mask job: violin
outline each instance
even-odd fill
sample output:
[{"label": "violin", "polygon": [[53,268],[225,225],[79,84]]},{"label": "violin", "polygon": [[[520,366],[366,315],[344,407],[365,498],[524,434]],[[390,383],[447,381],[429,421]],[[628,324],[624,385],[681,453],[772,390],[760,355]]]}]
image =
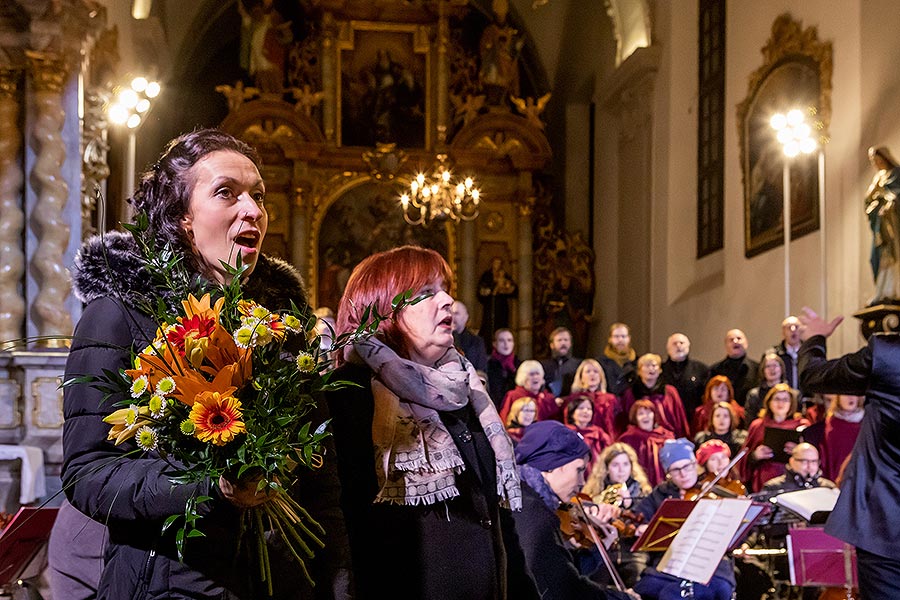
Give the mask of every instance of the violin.
[{"label": "violin", "polygon": [[587,514],[587,507],[596,506],[587,495],[580,493],[572,497],[569,503],[563,503],[557,511],[560,521],[560,530],[566,536],[575,540],[580,547],[597,550],[600,554],[604,564],[618,591],[625,592],[627,587],[615,567],[597,531],[596,527]]},{"label": "violin", "polygon": [[[686,491],[684,500],[695,500],[700,498],[702,491],[708,487],[709,489],[703,497],[714,499],[723,498],[734,498],[748,495],[748,491],[741,481],[725,476],[711,484],[716,477],[716,473],[708,472],[698,481],[696,486]],[[727,473],[727,469],[722,471]]]}]

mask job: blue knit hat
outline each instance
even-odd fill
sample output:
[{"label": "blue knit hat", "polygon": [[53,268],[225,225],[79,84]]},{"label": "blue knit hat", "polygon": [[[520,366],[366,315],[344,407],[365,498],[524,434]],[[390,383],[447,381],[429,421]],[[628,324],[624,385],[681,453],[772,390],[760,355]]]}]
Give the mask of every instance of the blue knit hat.
[{"label": "blue knit hat", "polygon": [[515,449],[516,460],[518,464],[527,464],[541,471],[549,471],[579,458],[583,458],[591,451],[582,436],[561,423],[554,421],[539,421],[525,428],[524,436]]},{"label": "blue knit hat", "polygon": [[685,438],[679,438],[666,440],[659,452],[659,457],[664,470],[668,471],[671,465],[676,462],[685,459],[694,459],[694,446],[690,441]]}]

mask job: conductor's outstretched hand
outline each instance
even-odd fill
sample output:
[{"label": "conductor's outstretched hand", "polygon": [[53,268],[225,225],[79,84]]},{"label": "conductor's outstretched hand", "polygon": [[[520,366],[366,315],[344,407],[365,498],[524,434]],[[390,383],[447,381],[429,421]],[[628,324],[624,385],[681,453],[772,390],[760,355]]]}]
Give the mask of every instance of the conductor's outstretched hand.
[{"label": "conductor's outstretched hand", "polygon": [[801,323],[800,334],[801,340],[805,341],[811,337],[818,335],[822,335],[826,337],[831,335],[844,318],[843,316],[837,316],[832,321],[827,322],[815,312],[811,309],[803,306],[802,313],[799,317]]}]

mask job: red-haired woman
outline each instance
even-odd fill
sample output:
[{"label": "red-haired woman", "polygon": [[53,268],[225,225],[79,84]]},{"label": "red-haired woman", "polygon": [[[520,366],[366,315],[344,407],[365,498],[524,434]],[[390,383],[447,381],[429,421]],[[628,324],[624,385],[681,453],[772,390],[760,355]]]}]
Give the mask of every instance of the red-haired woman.
[{"label": "red-haired woman", "polygon": [[545,389],[544,368],[538,360],[528,360],[522,361],[517,370],[515,379],[516,387],[508,392],[505,397],[499,413],[504,422],[508,416],[512,403],[519,398],[526,397],[534,398],[538,408],[537,420],[553,420],[562,421],[562,401]]},{"label": "red-haired woman", "polygon": [[834,481],[838,478],[842,464],[850,454],[852,450],[860,431],[862,419],[865,413],[863,405],[864,397],[846,394],[839,394],[833,398],[824,423],[824,435],[819,447],[821,462],[822,473],[825,477]]},{"label": "red-haired woman", "polygon": [[[637,362],[637,370],[638,376],[632,385],[625,390],[622,395],[624,410],[629,413],[636,400],[647,399],[653,402],[657,407],[659,425],[672,432],[675,438],[686,437],[689,432],[689,424],[685,414],[683,404],[677,391],[673,386],[665,384],[661,377],[661,365],[662,361],[659,355],[648,353],[640,357]],[[623,419],[620,415],[619,422],[621,428]]]},{"label": "red-haired woman", "polygon": [[593,407],[593,417],[592,424],[598,426],[611,437],[616,436],[615,425],[615,420],[618,414],[623,410],[621,402],[615,395],[607,391],[607,384],[604,372],[599,362],[594,359],[588,358],[582,361],[576,370],[572,387],[572,394],[563,399],[568,402],[578,397],[590,397]]},{"label": "red-haired woman", "polygon": [[655,486],[665,479],[665,472],[659,459],[659,451],[667,439],[674,439],[673,433],[659,425],[659,415],[657,405],[649,400],[643,399],[637,401],[633,404],[629,413],[630,424],[626,430],[616,441],[626,443],[635,450],[639,463],[644,470],[651,485]]},{"label": "red-haired woman", "polygon": [[533,582],[527,571],[508,507],[517,508],[522,500],[512,444],[493,404],[473,366],[454,350],[451,324],[450,267],[437,252],[408,245],[367,257],[352,271],[338,309],[337,335],[355,331],[368,307],[375,307],[381,315],[391,314],[391,299],[409,290],[420,300],[379,325],[377,337],[345,349],[333,379],[352,381],[360,387],[347,387],[326,394],[332,416],[344,511],[350,542],[357,596],[364,598],[498,598],[505,592],[510,597],[537,597]]},{"label": "red-haired woman", "polygon": [[[750,487],[752,492],[759,492],[767,480],[785,474],[785,465],[773,460],[775,451],[763,443],[766,428],[771,428],[796,430],[801,427],[809,426],[809,422],[797,413],[797,400],[798,392],[785,383],[779,383],[769,390],[764,400],[763,416],[754,420],[749,427],[747,440],[744,446],[748,451],[747,456],[741,461],[743,472],[742,480]],[[787,453],[791,452],[796,444],[788,442],[783,449]]]},{"label": "red-haired woman", "polygon": [[710,421],[713,406],[723,402],[728,403],[738,419],[734,423],[735,427],[742,422],[744,417],[744,409],[734,399],[734,392],[732,384],[727,377],[720,375],[715,375],[707,382],[701,404],[694,412],[691,429],[694,436],[705,428]]}]

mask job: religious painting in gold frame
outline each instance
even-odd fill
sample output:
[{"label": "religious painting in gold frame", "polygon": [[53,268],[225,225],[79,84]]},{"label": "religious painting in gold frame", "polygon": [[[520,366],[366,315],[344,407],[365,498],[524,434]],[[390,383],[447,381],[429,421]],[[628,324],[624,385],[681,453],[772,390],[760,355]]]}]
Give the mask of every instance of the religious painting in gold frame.
[{"label": "religious painting in gold frame", "polygon": [[375,182],[368,182],[349,189],[339,195],[323,210],[317,233],[317,260],[316,302],[318,306],[326,306],[336,311],[338,302],[353,268],[367,256],[396,247],[409,244],[433,249],[440,253],[453,266],[455,259],[454,229],[448,222],[434,222],[426,226],[413,226],[406,223],[398,206],[396,189],[392,186]]},{"label": "religious painting in gold frame", "polygon": [[[773,114],[796,108],[814,111],[815,115],[807,120],[818,122],[818,136],[825,138],[830,123],[831,105],[832,46],[830,42],[819,42],[815,27],[804,28],[787,13],[778,17],[773,24],[771,37],[761,50],[765,63],[750,76],[747,97],[737,107],[737,122],[740,144],[744,205],[745,257],[749,258],[783,244],[783,167],[785,158],[769,122]],[[791,237],[796,239],[819,228],[817,158],[814,154],[795,157],[790,164],[791,210]]]},{"label": "religious painting in gold frame", "polygon": [[429,28],[422,25],[356,21],[342,23],[338,43],[338,99],[337,139],[342,146],[374,146],[378,143],[395,143],[402,148],[430,147],[431,68],[429,34]]}]

